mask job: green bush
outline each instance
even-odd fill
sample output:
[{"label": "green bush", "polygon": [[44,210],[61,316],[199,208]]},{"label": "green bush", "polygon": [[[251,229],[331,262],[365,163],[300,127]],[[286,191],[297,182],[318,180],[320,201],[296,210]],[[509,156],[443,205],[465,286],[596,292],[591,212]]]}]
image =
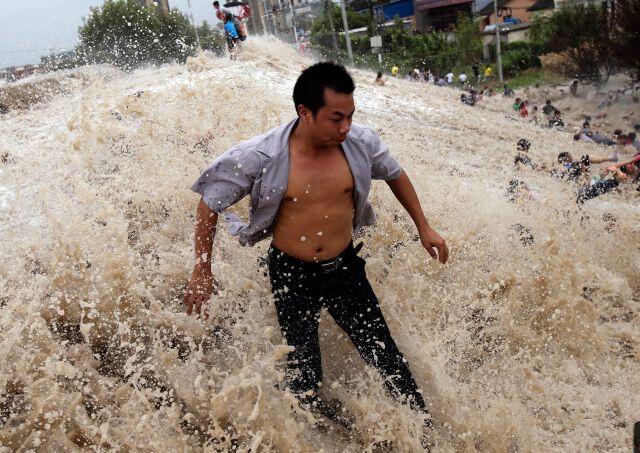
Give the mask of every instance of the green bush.
[{"label": "green bush", "polygon": [[135,0],[108,0],[100,7],[94,7],[79,29],[80,41],[80,51],[90,63],[110,63],[128,71],[148,63],[160,64],[175,61],[184,62],[188,56],[195,54],[195,30],[185,15],[174,9],[167,15],[160,14],[141,6]]},{"label": "green bush", "polygon": [[544,52],[558,53],[565,54],[575,71],[574,77],[591,81],[598,83],[607,80],[614,67],[614,55],[612,51],[611,26],[611,20],[606,10],[599,6],[594,5],[574,4],[557,10],[554,14],[546,18],[535,18],[529,33],[533,42],[540,46]]},{"label": "green bush", "polygon": [[540,67],[541,63],[539,57],[525,49],[519,49],[515,50],[508,50],[502,54],[503,73],[506,75],[511,77],[524,70],[529,68]]},{"label": "green bush", "polygon": [[[467,66],[479,60],[482,54],[481,38],[476,24],[467,17],[461,15],[458,20],[456,42],[447,42],[443,33],[414,34],[409,33],[402,27],[402,22],[398,17],[394,26],[384,31],[382,35],[383,44],[384,68],[388,70],[396,64],[402,73],[407,73],[416,68],[429,69],[433,72],[442,75],[456,67]],[[346,45],[344,35],[339,35],[339,51],[332,50],[332,38],[326,13],[325,17],[315,22],[311,39],[315,49],[324,57],[346,62]],[[378,69],[377,58],[371,51],[369,33],[365,36],[351,36],[352,48],[357,65]],[[348,11],[350,29],[368,26],[370,15],[360,14]],[[333,15],[334,23],[338,32],[343,30],[339,8],[333,7]]]},{"label": "green bush", "polygon": [[623,67],[630,68],[634,79],[640,82],[640,0],[617,0],[615,3],[615,12],[614,21],[612,29],[612,49],[617,58],[618,64]]},{"label": "green bush", "polygon": [[202,49],[210,51],[219,56],[225,54],[227,45],[225,37],[215,29],[211,28],[207,22],[208,21],[204,21],[197,29],[200,41],[200,45]]}]

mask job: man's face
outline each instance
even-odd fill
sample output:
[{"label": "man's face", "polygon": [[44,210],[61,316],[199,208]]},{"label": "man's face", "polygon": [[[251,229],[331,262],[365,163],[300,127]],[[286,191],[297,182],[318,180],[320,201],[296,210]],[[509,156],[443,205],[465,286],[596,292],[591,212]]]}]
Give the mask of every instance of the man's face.
[{"label": "man's face", "polygon": [[355,108],[353,94],[348,94],[338,93],[331,89],[325,89],[324,96],[325,105],[316,113],[315,117],[309,112],[305,119],[307,120],[316,142],[325,146],[333,146],[338,145],[344,141],[350,129]]}]

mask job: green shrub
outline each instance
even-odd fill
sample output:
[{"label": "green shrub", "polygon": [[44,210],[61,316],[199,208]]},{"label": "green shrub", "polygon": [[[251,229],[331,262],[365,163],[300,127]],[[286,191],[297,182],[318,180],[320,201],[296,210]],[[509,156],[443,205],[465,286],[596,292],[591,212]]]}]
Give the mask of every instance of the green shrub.
[{"label": "green shrub", "polygon": [[546,18],[535,18],[529,32],[533,42],[540,46],[545,53],[563,53],[570,61],[571,67],[575,68],[574,77],[592,81],[597,83],[607,80],[613,69],[614,63],[614,55],[612,51],[611,28],[611,21],[606,9],[593,5],[576,4],[556,10],[554,14]]},{"label": "green shrub", "polygon": [[527,43],[516,42],[508,45],[502,56],[503,73],[506,75],[511,77],[524,70],[531,68],[536,68],[542,66],[539,57]]}]

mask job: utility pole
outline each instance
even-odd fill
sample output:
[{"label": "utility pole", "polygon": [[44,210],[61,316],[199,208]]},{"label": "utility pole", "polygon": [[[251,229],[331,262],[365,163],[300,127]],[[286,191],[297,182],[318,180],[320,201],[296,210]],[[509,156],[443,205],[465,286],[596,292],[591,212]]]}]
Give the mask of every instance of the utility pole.
[{"label": "utility pole", "polygon": [[503,83],[503,74],[502,67],[501,52],[500,33],[498,21],[498,11],[497,0],[493,0],[494,6],[494,11],[496,23],[496,50],[498,77],[500,82]]},{"label": "utility pole", "polygon": [[292,26],[296,43],[297,46],[299,46],[299,39],[297,34],[295,17],[295,13],[293,7],[293,0],[289,0],[290,11],[292,16]]},{"label": "utility pole", "polygon": [[[187,0],[187,4],[188,6],[192,24],[194,28],[198,50],[199,52],[201,48],[199,36],[195,22],[193,14],[191,8],[191,4],[190,0]],[[168,6],[168,1],[167,3],[167,8]]]},{"label": "utility pole", "polygon": [[331,30],[332,36],[332,41],[334,50],[338,51],[338,43],[337,36],[333,20],[333,4],[331,0],[326,0],[325,2],[328,15],[329,25]]},{"label": "utility pole", "polygon": [[346,41],[347,49],[350,62],[353,66],[354,62],[353,55],[352,51],[350,38],[346,11],[345,6],[345,0],[340,0],[341,9],[343,21],[345,37]]}]

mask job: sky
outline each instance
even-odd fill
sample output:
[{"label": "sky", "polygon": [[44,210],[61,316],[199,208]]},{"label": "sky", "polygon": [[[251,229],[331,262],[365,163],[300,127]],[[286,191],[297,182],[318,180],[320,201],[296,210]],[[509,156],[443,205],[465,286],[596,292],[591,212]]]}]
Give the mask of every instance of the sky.
[{"label": "sky", "polygon": [[[105,0],[0,0],[0,68],[40,62],[40,55],[73,49],[78,42],[78,28],[82,23],[82,18],[87,15],[91,6],[100,6]],[[212,0],[190,0],[196,25],[206,20],[210,23],[217,22],[213,12]],[[176,8],[184,12],[188,12],[187,0],[169,0],[170,8]]]}]

